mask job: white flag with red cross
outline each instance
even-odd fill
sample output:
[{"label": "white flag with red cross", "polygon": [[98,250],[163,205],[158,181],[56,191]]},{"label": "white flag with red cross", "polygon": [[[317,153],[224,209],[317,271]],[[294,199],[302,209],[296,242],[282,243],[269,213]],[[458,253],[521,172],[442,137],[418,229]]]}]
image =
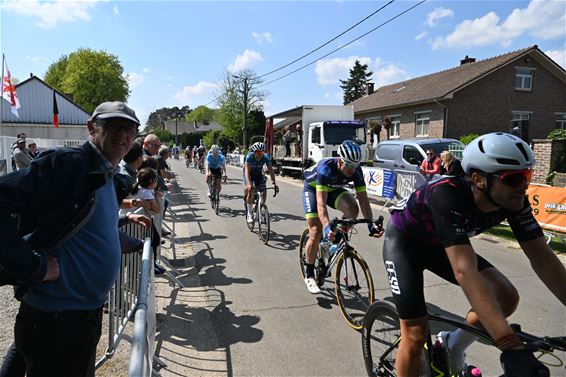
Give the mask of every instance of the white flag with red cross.
[{"label": "white flag with red cross", "polygon": [[15,85],[13,84],[11,74],[9,70],[5,58],[4,61],[3,73],[2,84],[2,98],[9,102],[11,107],[11,111],[15,116],[19,118],[18,110],[20,107],[20,103],[17,96],[16,91]]}]

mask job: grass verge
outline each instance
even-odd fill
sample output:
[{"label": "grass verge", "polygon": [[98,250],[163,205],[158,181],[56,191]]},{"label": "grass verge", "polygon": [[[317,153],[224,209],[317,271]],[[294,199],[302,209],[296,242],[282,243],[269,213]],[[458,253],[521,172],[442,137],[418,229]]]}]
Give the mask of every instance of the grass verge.
[{"label": "grass verge", "polygon": [[[499,237],[509,240],[515,240],[515,237],[510,227],[502,225],[498,225],[486,231],[486,233]],[[551,249],[557,253],[566,253],[566,242],[562,242],[557,238],[552,238],[549,245]]]}]

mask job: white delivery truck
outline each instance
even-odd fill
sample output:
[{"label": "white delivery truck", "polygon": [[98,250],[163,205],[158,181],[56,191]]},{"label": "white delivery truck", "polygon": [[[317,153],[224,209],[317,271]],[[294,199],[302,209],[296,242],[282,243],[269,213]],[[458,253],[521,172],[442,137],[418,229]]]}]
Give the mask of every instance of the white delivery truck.
[{"label": "white delivery truck", "polygon": [[[360,144],[363,154],[363,160],[367,161],[366,127],[365,123],[354,120],[353,106],[317,105],[303,105],[268,117],[267,122],[271,122],[274,136],[274,146],[272,154],[274,165],[280,174],[301,173],[307,168],[321,159],[328,157],[336,157],[338,146],[345,140],[353,140]],[[292,139],[288,149],[285,145],[285,140],[284,136],[290,130]]]}]

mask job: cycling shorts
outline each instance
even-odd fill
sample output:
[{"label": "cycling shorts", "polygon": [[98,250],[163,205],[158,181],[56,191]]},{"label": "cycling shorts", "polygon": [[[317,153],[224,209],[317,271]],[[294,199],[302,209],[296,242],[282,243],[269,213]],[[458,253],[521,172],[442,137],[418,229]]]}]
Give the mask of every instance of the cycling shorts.
[{"label": "cycling shorts", "polygon": [[[250,173],[251,184],[252,186],[253,187],[261,189],[265,189],[266,187],[266,178],[267,177],[262,174],[256,174]],[[245,185],[247,185],[247,181],[245,173],[245,168],[244,170],[243,178],[244,184]]]},{"label": "cycling shorts", "polygon": [[[383,258],[392,294],[393,301],[396,306],[400,319],[412,319],[424,317],[427,313],[424,294],[423,279],[423,270],[428,270],[452,284],[458,285],[453,270],[443,246],[428,244],[413,238],[397,229],[395,225],[390,221],[385,232],[383,251]],[[478,271],[494,267],[486,259],[476,254]]]},{"label": "cycling shorts", "polygon": [[[307,188],[303,188],[303,204],[305,216],[307,218],[318,218],[316,191],[315,189]],[[344,195],[351,194],[344,188],[338,188],[334,190],[327,193],[326,205],[337,210],[339,202]]]},{"label": "cycling shorts", "polygon": [[222,171],[220,167],[216,168],[209,168],[210,174],[216,176],[221,177],[222,173]]}]

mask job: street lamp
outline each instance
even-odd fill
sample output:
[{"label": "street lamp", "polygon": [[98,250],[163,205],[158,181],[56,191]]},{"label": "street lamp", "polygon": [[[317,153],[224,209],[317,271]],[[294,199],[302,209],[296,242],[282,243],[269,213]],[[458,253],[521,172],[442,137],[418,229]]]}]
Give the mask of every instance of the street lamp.
[{"label": "street lamp", "polygon": [[247,137],[247,109],[248,93],[249,89],[248,84],[248,78],[247,76],[241,77],[236,75],[232,75],[233,78],[239,79],[243,79],[244,86],[243,93],[244,110],[243,129],[243,142],[244,148],[248,148]]}]

